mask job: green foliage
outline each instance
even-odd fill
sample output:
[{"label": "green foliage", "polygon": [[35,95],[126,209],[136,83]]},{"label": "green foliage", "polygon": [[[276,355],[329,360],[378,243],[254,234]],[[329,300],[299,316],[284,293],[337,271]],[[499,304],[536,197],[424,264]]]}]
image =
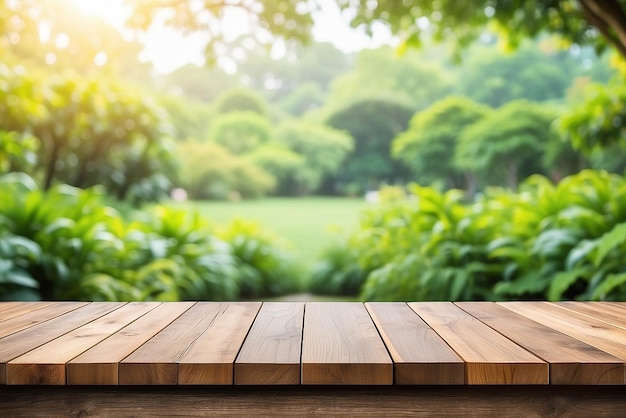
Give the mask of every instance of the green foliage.
[{"label": "green foliage", "polygon": [[626,111],[623,106],[626,101],[626,89],[624,85],[625,76],[621,74],[616,76],[606,85],[597,83],[587,86],[584,95],[584,100],[578,103],[565,113],[560,119],[558,125],[560,131],[567,140],[577,149],[589,154],[595,151],[607,149],[617,144],[622,146],[626,137],[626,130],[624,122],[626,118]]},{"label": "green foliage", "polygon": [[520,179],[524,178],[532,174],[544,172],[541,166],[541,155],[547,144],[559,140],[550,127],[556,116],[555,112],[549,107],[525,101],[514,101],[494,111],[481,120],[464,130],[460,138],[455,157],[458,166],[475,172],[480,177],[490,179],[490,184],[499,185],[506,185],[511,188],[515,189]]},{"label": "green foliage", "polygon": [[[169,186],[167,178],[171,176],[175,166],[173,151],[169,142],[171,131],[165,114],[147,97],[118,82],[84,79],[78,76],[41,78],[18,67],[12,69],[0,64],[0,83],[3,87],[0,92],[0,126],[20,141],[25,148],[20,151],[10,150],[22,163],[10,162],[8,170],[31,169],[30,173],[42,180],[44,188],[50,188],[54,182],[60,182],[83,188],[100,184],[119,198],[154,199],[167,190]],[[37,164],[23,165],[24,161],[35,148],[37,152]],[[32,145],[32,138],[37,139],[37,146]]]},{"label": "green foliage", "polygon": [[302,166],[288,178],[283,178],[283,190],[291,190],[292,195],[306,195],[317,189],[325,176],[332,176],[337,172],[347,156],[354,148],[352,138],[344,132],[339,131],[326,126],[311,123],[291,121],[283,124],[277,128],[274,141],[278,144],[302,157],[303,162]]},{"label": "green foliage", "polygon": [[347,157],[339,172],[327,179],[325,192],[336,192],[337,184],[345,184],[356,183],[362,191],[376,187],[383,183],[392,184],[408,177],[408,170],[404,165],[392,160],[390,153],[392,140],[401,132],[405,131],[414,112],[412,108],[400,102],[384,99],[366,99],[355,102],[332,114],[327,121],[328,125],[338,130],[345,130],[354,140],[354,150]]},{"label": "green foliage", "polygon": [[185,141],[180,144],[179,151],[182,163],[179,173],[179,186],[187,190],[190,197],[194,199],[222,199],[242,197],[247,198],[257,198],[265,195],[275,188],[275,179],[268,173],[248,159],[234,155],[227,149],[215,143]]},{"label": "green foliage", "polygon": [[[463,202],[461,193],[455,190],[442,193],[430,188],[415,185],[410,188],[411,195],[405,199],[394,199],[365,213],[359,230],[350,237],[344,256],[350,254],[367,277],[360,296],[368,300],[469,300],[540,299],[623,300],[626,296],[626,269],[623,263],[626,247],[626,179],[600,171],[587,170],[564,179],[556,186],[542,176],[533,176],[520,187],[519,193],[494,188],[472,203]],[[334,283],[341,283],[342,270],[338,266],[324,273]],[[352,276],[345,272],[345,282],[352,281]],[[333,262],[334,255],[325,260],[328,266]]]},{"label": "green foliage", "polygon": [[0,300],[20,299],[67,300],[231,300],[251,295],[262,296],[290,290],[288,280],[293,280],[293,261],[268,235],[252,224],[234,224],[224,233],[203,222],[196,214],[159,207],[150,212],[133,213],[134,220],[126,220],[113,208],[103,204],[101,191],[95,189],[81,190],[66,185],[56,186],[47,191],[40,190],[31,178],[22,174],[8,174],[0,177],[0,262]]},{"label": "green foliage", "polygon": [[292,256],[276,244],[278,240],[275,236],[262,230],[258,224],[236,218],[229,226],[218,231],[218,236],[230,244],[234,256],[237,262],[237,273],[239,277],[239,296],[245,298],[258,298],[264,296],[273,296],[298,292],[300,288],[297,278],[298,272],[293,262]]},{"label": "green foliage", "polygon": [[269,120],[255,113],[248,111],[236,111],[216,117],[209,131],[208,140],[224,146],[232,153],[236,155],[240,155],[251,152],[254,149],[268,142],[271,137],[271,128]]},{"label": "green foliage", "polygon": [[404,162],[412,171],[421,184],[430,184],[437,181],[443,181],[448,188],[467,188],[464,174],[455,163],[454,156],[460,137],[465,129],[483,118],[489,113],[490,109],[476,103],[464,97],[450,97],[437,102],[427,109],[417,113],[411,120],[409,129],[396,137],[392,145],[392,152],[394,157]]},{"label": "green foliage", "polygon": [[225,114],[233,112],[249,112],[254,113],[262,117],[267,117],[269,112],[265,100],[260,94],[253,90],[239,87],[240,88],[234,88],[219,95],[215,100],[214,105],[216,113],[221,114]]}]

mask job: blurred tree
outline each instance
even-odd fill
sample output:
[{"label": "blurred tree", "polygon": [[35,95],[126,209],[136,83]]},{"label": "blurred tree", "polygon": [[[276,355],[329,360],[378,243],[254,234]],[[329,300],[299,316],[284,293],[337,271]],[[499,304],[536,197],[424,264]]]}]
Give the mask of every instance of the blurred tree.
[{"label": "blurred tree", "polygon": [[193,139],[198,140],[203,140],[207,137],[211,123],[215,116],[213,106],[193,99],[186,96],[182,96],[160,93],[156,93],[155,97],[159,105],[165,109],[169,116],[171,122],[175,129],[176,139],[181,140]]},{"label": "blurred tree", "polygon": [[119,75],[137,82],[145,82],[152,67],[150,63],[138,61],[138,56],[143,47],[139,42],[126,39],[121,33],[102,18],[84,13],[67,1],[59,0],[33,0],[13,1],[3,0],[0,9],[0,49],[4,55],[12,56],[14,61],[34,67],[43,67],[50,72],[62,73],[67,70],[73,70],[83,75],[110,74]]},{"label": "blurred tree", "polygon": [[316,109],[322,106],[327,96],[325,92],[321,89],[319,85],[313,82],[305,82],[296,88],[290,93],[279,100],[277,104],[288,113],[294,116],[300,116],[308,111]]},{"label": "blurred tree", "polygon": [[268,116],[269,112],[268,105],[264,98],[257,92],[249,88],[241,87],[236,87],[222,93],[215,99],[214,106],[216,113],[221,114],[225,114],[231,112],[252,112],[264,117]]},{"label": "blurred tree", "polygon": [[468,189],[473,193],[473,179],[456,165],[454,157],[459,139],[465,128],[479,121],[488,115],[491,110],[464,97],[449,97],[416,114],[411,120],[409,129],[396,137],[392,145],[393,156],[404,162],[412,171],[420,184],[428,184],[436,182],[443,182],[447,188],[457,188]]},{"label": "blurred tree", "polygon": [[576,69],[582,69],[582,64],[576,62],[567,51],[556,51],[550,50],[544,53],[536,44],[529,42],[524,42],[518,50],[508,54],[504,54],[494,46],[476,46],[469,48],[460,70],[461,74],[459,81],[461,93],[477,101],[497,108],[510,101],[518,99],[525,99],[533,101],[557,100],[563,97],[567,88],[572,83]]},{"label": "blurred tree", "polygon": [[0,64],[0,83],[4,88],[0,90],[0,129],[20,135],[31,135],[37,139],[37,164],[33,169],[38,172],[45,190],[57,181],[83,188],[100,183],[122,200],[130,196],[155,198],[154,194],[164,192],[169,187],[166,176],[171,175],[175,164],[173,151],[167,143],[172,134],[166,114],[142,93],[132,90],[126,85],[110,81],[84,79],[76,75],[69,77],[40,77],[27,75],[23,72]]},{"label": "blurred tree", "polygon": [[275,179],[265,171],[245,158],[234,155],[226,148],[218,144],[192,141],[181,142],[179,151],[182,164],[180,170],[178,185],[186,189],[192,199],[201,199],[256,198],[264,196],[275,187]]},{"label": "blurred tree", "polygon": [[222,93],[236,86],[238,81],[235,75],[228,74],[218,67],[200,67],[193,64],[188,64],[168,74],[161,76],[159,80],[165,87],[166,91],[176,94],[182,94],[188,97],[209,103],[213,101]]},{"label": "blurred tree", "polygon": [[335,174],[347,156],[353,149],[353,139],[346,133],[325,126],[302,121],[292,121],[281,124],[277,129],[274,142],[297,154],[303,159],[303,163],[299,170],[289,177],[283,179],[282,187],[292,195],[306,195],[316,190],[320,185],[324,177],[331,176]]},{"label": "blurred tree", "polygon": [[310,11],[316,7],[315,2],[310,3],[299,0],[284,0],[269,2],[257,0],[250,0],[234,2],[212,1],[174,0],[165,1],[150,0],[126,0],[127,4],[132,8],[132,15],[128,22],[131,27],[147,30],[156,20],[168,26],[186,32],[190,31],[203,32],[207,40],[206,54],[211,61],[216,58],[215,51],[226,47],[224,39],[225,26],[230,23],[227,16],[238,16],[237,22],[245,21],[247,25],[241,25],[240,29],[247,35],[255,35],[255,41],[262,45],[269,45],[279,40],[295,39],[301,41],[310,40],[310,29],[313,22]]},{"label": "blurred tree", "polygon": [[409,176],[409,171],[403,164],[392,160],[390,154],[392,140],[400,133],[407,129],[409,121],[414,113],[413,107],[400,102],[389,99],[365,99],[353,103],[334,113],[328,118],[328,125],[336,129],[345,131],[354,138],[354,150],[347,157],[337,174],[328,177],[322,192],[329,193],[344,192],[347,186],[363,191],[372,188],[376,188],[382,183],[392,183],[405,181]]},{"label": "blurred tree", "polygon": [[248,111],[243,112],[237,111],[217,116],[210,128],[208,136],[208,140],[226,147],[230,152],[236,155],[242,155],[250,152],[263,144],[267,143],[271,138],[271,126],[269,120],[255,113]]},{"label": "blurred tree", "polygon": [[595,83],[588,85],[583,95],[582,100],[577,103],[567,112],[563,115],[558,124],[560,132],[577,148],[589,154],[597,150],[611,147],[616,144],[623,143],[626,138],[626,109],[624,105],[626,101],[626,88],[624,84],[626,76],[618,74],[606,85]]},{"label": "blurred tree", "polygon": [[452,76],[441,66],[423,61],[417,52],[413,51],[403,57],[396,56],[390,47],[383,47],[375,50],[364,50],[359,53],[353,70],[338,77],[333,81],[332,91],[328,101],[340,105],[359,99],[375,97],[383,93],[391,94],[412,105],[414,109],[419,110],[427,107],[436,101],[444,97],[452,91]]},{"label": "blurred tree", "polygon": [[578,44],[591,44],[602,50],[607,44],[613,45],[621,55],[626,58],[626,2],[622,0],[483,0],[462,3],[451,0],[433,1],[429,0],[399,1],[389,0],[370,1],[336,0],[342,7],[355,9],[355,17],[352,21],[353,26],[364,24],[370,27],[380,21],[385,22],[394,34],[400,34],[405,45],[419,45],[424,34],[431,36],[438,40],[448,39],[453,40],[457,47],[457,53],[482,35],[486,27],[490,27],[498,33],[503,35],[508,46],[517,46],[525,38],[533,38],[546,32],[556,34],[568,42]]},{"label": "blurred tree", "polygon": [[463,131],[455,154],[456,164],[460,168],[474,171],[479,179],[489,178],[489,184],[505,185],[515,190],[520,180],[532,174],[542,173],[541,156],[549,143],[559,139],[550,127],[557,115],[551,108],[544,105],[518,100],[509,103],[496,110]]},{"label": "blurred tree", "polygon": [[303,174],[306,169],[305,164],[305,157],[289,149],[284,145],[276,143],[271,143],[258,147],[246,156],[252,163],[262,168],[267,172],[274,176],[276,180],[275,194],[282,196],[296,196],[299,192],[298,184],[299,178]]}]

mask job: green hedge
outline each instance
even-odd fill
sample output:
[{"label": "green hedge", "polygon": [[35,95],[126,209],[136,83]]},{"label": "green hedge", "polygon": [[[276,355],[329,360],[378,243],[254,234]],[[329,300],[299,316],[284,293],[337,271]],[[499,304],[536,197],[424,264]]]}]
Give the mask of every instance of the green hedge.
[{"label": "green hedge", "polygon": [[104,203],[104,194],[97,188],[81,190],[64,185],[57,186],[46,192],[41,190],[29,176],[16,173],[0,176],[0,299],[57,300],[225,300],[274,295],[293,291],[295,266],[290,255],[278,247],[272,238],[252,225],[239,222],[220,231],[202,221],[197,214],[157,207],[149,211],[134,211],[131,219],[125,218],[114,208]]},{"label": "green hedge", "polygon": [[[501,189],[491,189],[471,202],[467,202],[463,193],[455,190],[442,193],[427,187],[411,186],[409,196],[394,199],[364,213],[359,230],[345,243],[343,265],[317,275],[317,287],[338,288],[341,281],[354,283],[354,271],[347,271],[341,278],[345,265],[357,265],[362,277],[361,298],[368,300],[488,300],[533,299],[626,300],[626,182],[623,177],[602,172],[588,170],[564,179],[556,186],[542,176],[530,177],[516,193]],[[336,254],[325,259],[327,266],[337,258]]]}]

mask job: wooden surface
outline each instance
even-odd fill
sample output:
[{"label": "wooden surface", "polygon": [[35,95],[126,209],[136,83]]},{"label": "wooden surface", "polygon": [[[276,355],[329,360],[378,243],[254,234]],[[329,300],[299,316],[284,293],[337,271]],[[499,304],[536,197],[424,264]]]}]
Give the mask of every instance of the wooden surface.
[{"label": "wooden surface", "polygon": [[541,386],[374,386],[370,387],[264,386],[197,387],[193,386],[111,387],[10,386],[0,390],[0,405],[4,417],[146,417],[194,417],[217,416],[240,417],[314,416],[325,417],[465,417],[582,417],[623,417],[626,410],[626,398],[623,386],[552,386],[548,388]]},{"label": "wooden surface", "polygon": [[374,385],[378,390],[385,385],[457,386],[462,385],[542,385],[579,387],[620,385],[623,391],[626,379],[626,303],[468,302],[403,303],[201,302],[160,303],[156,302],[111,303],[101,302],[2,302],[0,306],[0,385],[18,386],[29,385],[253,385],[309,386],[314,385]]},{"label": "wooden surface", "polygon": [[432,303],[412,303],[408,305],[426,321],[450,346],[465,362],[465,379],[467,384],[549,384],[549,368],[547,363],[518,345],[453,304],[448,302],[434,302]]},{"label": "wooden surface", "polygon": [[302,350],[302,384],[373,384],[384,385],[393,383],[393,371],[392,362],[376,328],[364,306],[357,303],[339,303],[315,302],[306,304]]},{"label": "wooden surface", "polygon": [[299,384],[301,380],[300,367],[304,310],[304,303],[265,303],[258,315],[243,345],[235,363],[235,384],[265,385],[274,384]]}]

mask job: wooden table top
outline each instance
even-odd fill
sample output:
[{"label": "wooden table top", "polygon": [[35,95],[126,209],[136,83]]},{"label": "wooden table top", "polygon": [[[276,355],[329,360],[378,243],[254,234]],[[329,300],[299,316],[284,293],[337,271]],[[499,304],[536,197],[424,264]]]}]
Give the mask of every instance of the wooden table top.
[{"label": "wooden table top", "polygon": [[169,303],[147,302],[2,302],[0,306],[0,385],[409,385],[601,385],[626,383],[626,302],[469,302],[371,303],[341,302],[185,302]]}]

